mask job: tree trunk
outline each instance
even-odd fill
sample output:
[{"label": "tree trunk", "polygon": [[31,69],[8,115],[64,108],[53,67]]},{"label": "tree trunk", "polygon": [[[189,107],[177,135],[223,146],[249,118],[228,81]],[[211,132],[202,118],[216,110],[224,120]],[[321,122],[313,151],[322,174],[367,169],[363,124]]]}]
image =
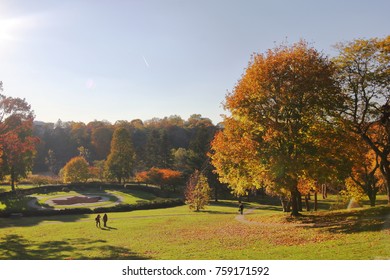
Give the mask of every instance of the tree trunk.
[{"label": "tree trunk", "polygon": [[305,201],[306,211],[310,211],[309,199],[310,193],[306,195],[305,196]]},{"label": "tree trunk", "polygon": [[327,185],[326,184],[322,184],[322,195],[323,199],[326,199],[327,197]]},{"label": "tree trunk", "polygon": [[14,168],[12,165],[11,170],[10,174],[11,173],[10,175],[11,177],[11,186],[12,192],[15,192],[15,175]]},{"label": "tree trunk", "polygon": [[386,189],[387,193],[388,204],[390,204],[390,167],[389,162],[386,157],[381,156],[381,161],[380,170],[383,175],[384,176],[386,181],[385,184]]},{"label": "tree trunk", "polygon": [[288,200],[284,197],[281,196],[280,199],[282,205],[283,211],[284,212],[290,212],[291,208],[290,210],[290,204],[289,200]]},{"label": "tree trunk", "polygon": [[287,200],[286,209],[287,211],[285,212],[291,212],[291,200]]},{"label": "tree trunk", "polygon": [[298,211],[303,211],[302,199],[302,195],[298,190],[297,195],[297,197]]},{"label": "tree trunk", "polygon": [[388,204],[390,204],[390,174],[389,174],[385,177],[387,177],[387,182],[386,180],[385,185],[387,193]]},{"label": "tree trunk", "polygon": [[291,216],[299,216],[299,209],[298,200],[300,196],[298,191],[296,188],[292,191],[291,192],[291,208],[292,206]]},{"label": "tree trunk", "polygon": [[218,202],[218,188],[216,183],[214,186],[214,194],[215,198],[214,196],[215,202]]},{"label": "tree trunk", "polygon": [[374,186],[375,187],[369,186],[371,188],[368,188],[366,193],[369,198],[371,208],[372,206],[373,208],[376,204],[376,195],[378,191],[378,189]]},{"label": "tree trunk", "polygon": [[[388,204],[390,204],[390,168],[383,163],[382,161],[380,165],[380,170],[385,179],[385,186],[387,194]],[[382,156],[381,159],[383,160]]]},{"label": "tree trunk", "polygon": [[386,183],[386,187],[387,193],[388,204],[390,204],[390,183]]},{"label": "tree trunk", "polygon": [[317,192],[315,189],[314,196],[314,211],[317,211],[318,209],[318,201],[317,196]]},{"label": "tree trunk", "polygon": [[376,201],[376,196],[375,195],[371,195],[369,198],[370,202],[370,206],[373,207],[375,207]]}]

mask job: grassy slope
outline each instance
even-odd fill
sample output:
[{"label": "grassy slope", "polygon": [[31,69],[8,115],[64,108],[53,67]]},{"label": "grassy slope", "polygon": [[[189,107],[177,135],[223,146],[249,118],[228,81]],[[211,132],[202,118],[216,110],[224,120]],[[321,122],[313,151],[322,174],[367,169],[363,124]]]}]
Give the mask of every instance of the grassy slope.
[{"label": "grassy slope", "polygon": [[109,228],[103,229],[96,228],[92,216],[86,215],[55,217],[45,217],[10,219],[0,219],[0,259],[390,259],[390,208],[382,206],[372,209],[366,208],[353,212],[341,211],[306,213],[303,219],[288,221],[289,216],[281,212],[279,206],[261,205],[262,208],[245,215],[245,223],[237,220],[237,203],[225,202],[207,207],[206,211],[198,213],[190,212],[186,206],[182,206],[168,209],[146,210],[123,213],[109,213]]}]

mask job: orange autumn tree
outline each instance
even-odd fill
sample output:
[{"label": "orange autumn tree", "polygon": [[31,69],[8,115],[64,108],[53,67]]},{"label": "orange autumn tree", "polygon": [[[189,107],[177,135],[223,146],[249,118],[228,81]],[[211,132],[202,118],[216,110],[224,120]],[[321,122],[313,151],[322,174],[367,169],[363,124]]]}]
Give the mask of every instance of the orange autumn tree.
[{"label": "orange autumn tree", "polygon": [[135,177],[138,182],[148,183],[155,184],[163,188],[171,187],[174,191],[176,191],[176,187],[182,183],[183,176],[182,172],[176,170],[168,169],[163,169],[154,167],[146,171],[138,172]]},{"label": "orange autumn tree", "polygon": [[[0,176],[9,175],[11,180],[11,187],[14,192],[15,188],[15,184],[19,178],[26,177],[28,172],[31,171],[34,157],[36,144],[40,140],[32,135],[32,130],[34,115],[30,105],[23,99],[8,97],[0,94]],[[2,90],[2,82],[0,82],[0,93]]]},{"label": "orange autumn tree", "polygon": [[[361,142],[357,135],[354,142],[350,147],[350,153],[353,158],[353,167],[351,171],[350,176],[346,181],[346,190],[344,193],[359,200],[364,195],[368,196],[371,206],[375,206],[377,193],[382,189],[384,190],[386,182],[384,177],[380,170],[381,158],[372,150],[368,144]],[[377,142],[381,142],[380,138],[383,137],[381,131],[381,127],[377,125],[373,125],[370,130],[370,138]]]},{"label": "orange autumn tree", "polygon": [[[227,183],[235,192],[240,193],[244,192],[250,188],[265,186],[274,192],[287,194],[291,198],[292,215],[299,215],[298,202],[300,196],[298,185],[300,177],[307,176],[314,179],[319,175],[318,169],[324,165],[325,160],[332,161],[328,156],[334,147],[322,144],[327,140],[330,132],[334,133],[338,132],[337,126],[333,123],[333,111],[342,105],[343,101],[337,84],[333,78],[334,70],[332,63],[325,57],[305,42],[301,41],[291,46],[283,45],[267,51],[265,54],[257,54],[253,56],[244,74],[232,92],[226,96],[225,108],[230,111],[231,116],[224,119],[224,130],[218,133],[212,143],[211,158],[221,181]],[[333,171],[329,170],[327,176]],[[338,165],[336,160],[333,164]]]}]

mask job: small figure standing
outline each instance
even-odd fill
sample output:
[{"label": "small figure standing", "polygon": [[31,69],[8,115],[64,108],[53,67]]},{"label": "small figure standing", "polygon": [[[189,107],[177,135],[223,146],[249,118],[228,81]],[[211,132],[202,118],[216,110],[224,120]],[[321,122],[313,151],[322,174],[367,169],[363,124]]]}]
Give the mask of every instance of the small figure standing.
[{"label": "small figure standing", "polygon": [[239,211],[241,215],[243,215],[243,211],[244,207],[243,203],[240,202],[239,205]]},{"label": "small figure standing", "polygon": [[100,227],[100,215],[99,213],[95,219],[96,223],[96,227]]},{"label": "small figure standing", "polygon": [[107,226],[108,217],[106,213],[103,215],[103,219],[104,227],[108,227]]}]

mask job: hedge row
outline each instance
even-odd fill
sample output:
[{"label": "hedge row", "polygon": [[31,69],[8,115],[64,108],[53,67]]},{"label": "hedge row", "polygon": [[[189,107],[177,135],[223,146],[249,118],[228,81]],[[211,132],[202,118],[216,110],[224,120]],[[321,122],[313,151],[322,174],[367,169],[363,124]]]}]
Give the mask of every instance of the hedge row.
[{"label": "hedge row", "polygon": [[184,202],[180,199],[167,199],[165,200],[160,200],[140,203],[138,204],[121,204],[110,207],[101,207],[93,209],[87,208],[69,208],[57,210],[48,209],[42,210],[35,209],[27,210],[23,210],[16,213],[14,211],[0,210],[0,217],[6,217],[23,216],[27,217],[38,216],[48,216],[61,215],[82,214],[86,214],[116,212],[127,212],[137,210],[155,209],[162,208],[166,208],[184,205]]}]

